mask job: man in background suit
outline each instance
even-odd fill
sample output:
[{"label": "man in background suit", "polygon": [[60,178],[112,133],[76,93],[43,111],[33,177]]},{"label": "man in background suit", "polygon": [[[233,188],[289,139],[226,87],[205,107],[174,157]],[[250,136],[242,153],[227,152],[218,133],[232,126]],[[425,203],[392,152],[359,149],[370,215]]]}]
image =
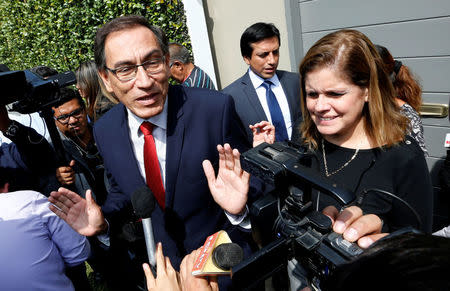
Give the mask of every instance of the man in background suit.
[{"label": "man in background suit", "polygon": [[[142,225],[135,225],[138,218],[134,215],[130,199],[137,189],[149,184],[158,202],[151,216],[155,242],[161,242],[165,253],[177,270],[183,256],[202,245],[206,237],[222,229],[227,231],[233,242],[239,243],[250,252],[246,239],[250,238],[250,234],[242,232],[238,226],[232,226],[230,222],[239,223],[235,218],[243,217],[241,209],[226,214],[215,202],[211,195],[202,168],[202,161],[207,159],[217,166],[218,162],[217,145],[228,143],[244,152],[249,146],[246,142],[244,130],[235,111],[233,99],[219,92],[179,86],[169,86],[169,55],[167,39],[161,29],[150,25],[143,16],[126,16],[112,20],[97,31],[95,46],[95,58],[98,70],[107,90],[117,96],[121,103],[106,113],[94,126],[94,136],[108,175],[111,189],[101,210],[87,192],[85,200],[72,192],[62,189],[51,194],[50,201],[60,208],[50,208],[83,235],[94,235],[103,234],[109,229],[110,245],[115,258],[111,262],[117,270],[116,282],[112,286],[118,290],[132,290],[144,276],[141,265],[146,260],[145,244],[142,239],[132,242],[134,235],[128,240],[122,239],[130,235],[130,229],[142,229]],[[151,135],[156,150],[158,174],[149,175],[144,149],[148,140],[144,135]],[[154,127],[150,134],[141,126],[146,120]],[[163,188],[163,197],[158,189],[154,189],[152,183],[159,180]],[[128,253],[135,257],[134,262],[129,262]]]},{"label": "man in background suit", "polygon": [[[245,30],[241,37],[240,42],[241,53],[245,61],[249,66],[248,71],[241,77],[225,88],[224,87],[223,92],[232,96],[236,105],[236,110],[243,123],[246,128],[248,140],[251,143],[253,139],[253,134],[249,126],[264,120],[271,122],[276,127],[276,141],[291,139],[294,122],[301,117],[300,104],[300,88],[299,75],[289,72],[277,70],[279,58],[280,36],[278,29],[272,24],[259,22],[252,25]],[[277,100],[270,99],[271,95]]]}]

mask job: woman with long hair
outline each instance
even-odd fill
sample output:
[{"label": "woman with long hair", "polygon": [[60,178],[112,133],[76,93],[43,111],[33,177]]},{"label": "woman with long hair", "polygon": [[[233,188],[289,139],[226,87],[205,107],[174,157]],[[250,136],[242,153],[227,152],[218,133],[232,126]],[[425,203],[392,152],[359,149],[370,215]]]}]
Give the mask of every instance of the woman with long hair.
[{"label": "woman with long hair", "polygon": [[[373,240],[361,242],[368,235],[389,232],[409,226],[415,227],[430,234],[432,225],[433,195],[432,184],[423,152],[414,139],[407,135],[409,119],[401,113],[395,100],[396,92],[384,69],[384,65],[373,43],[361,32],[354,30],[341,30],[326,35],[315,43],[306,54],[299,67],[301,86],[301,105],[303,120],[300,127],[302,142],[306,154],[301,157],[300,162],[316,171],[317,175],[329,179],[336,187],[345,188],[353,192],[357,198],[352,204],[343,209],[341,204],[318,189],[312,191],[312,202],[315,210],[321,211],[333,219],[333,232],[342,233],[345,240],[358,242],[361,247],[367,247]],[[218,147],[220,160],[218,179],[214,178],[214,171],[210,163],[204,162],[204,169],[215,201],[230,213],[243,209],[247,200],[249,174],[241,169],[239,152],[226,144]],[[288,269],[291,273],[291,287],[294,291],[305,282],[299,264],[290,260]],[[348,215],[348,219],[340,221],[335,218],[339,215]],[[361,214],[357,220],[351,218],[349,212]]]},{"label": "woman with long hair", "polygon": [[426,148],[423,132],[422,122],[418,113],[420,111],[420,107],[422,103],[422,95],[421,97],[422,90],[419,83],[412,73],[409,68],[400,61],[394,59],[393,57],[386,47],[379,45],[375,45],[376,48],[383,61],[385,70],[393,84],[396,93],[395,100],[401,111],[408,118],[410,122],[408,130],[408,134],[414,138],[419,144],[426,156],[428,156],[428,152]]},{"label": "woman with long hair", "polygon": [[[303,141],[314,157],[313,161],[319,172],[354,192],[364,212],[378,214],[383,220],[385,230],[391,231],[406,226],[418,227],[427,232],[431,232],[432,220],[432,199],[433,195],[430,177],[423,153],[417,143],[407,135],[408,119],[399,111],[395,98],[397,94],[389,78],[384,69],[384,65],[374,45],[364,34],[355,30],[340,30],[324,37],[311,47],[300,64],[301,88],[301,105],[304,119],[301,128]],[[415,215],[400,199],[406,203],[419,214]],[[320,197],[322,205],[329,197]],[[417,222],[417,215],[422,220],[420,226]],[[394,198],[385,192],[393,194],[401,199]]]},{"label": "woman with long hair", "polygon": [[86,102],[86,104],[88,115],[92,121],[96,121],[99,118],[111,108],[119,101],[111,95],[103,88],[104,86],[102,81],[97,74],[97,69],[94,61],[88,61],[80,64],[80,66],[75,71],[77,83],[76,86],[80,94]]}]

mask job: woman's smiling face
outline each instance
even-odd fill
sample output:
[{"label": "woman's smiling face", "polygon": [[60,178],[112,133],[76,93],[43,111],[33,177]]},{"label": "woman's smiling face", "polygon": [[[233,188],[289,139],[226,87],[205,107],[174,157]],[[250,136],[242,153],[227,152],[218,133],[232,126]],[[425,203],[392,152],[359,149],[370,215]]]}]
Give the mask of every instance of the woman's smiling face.
[{"label": "woman's smiling face", "polygon": [[351,83],[347,80],[342,78],[342,74],[338,72],[332,67],[322,67],[306,74],[305,82],[306,100],[307,108],[312,119],[321,135],[328,141],[342,146],[348,143],[353,143],[353,140],[359,138],[364,132],[364,122],[362,114],[364,105],[368,100],[368,89],[360,87]]}]

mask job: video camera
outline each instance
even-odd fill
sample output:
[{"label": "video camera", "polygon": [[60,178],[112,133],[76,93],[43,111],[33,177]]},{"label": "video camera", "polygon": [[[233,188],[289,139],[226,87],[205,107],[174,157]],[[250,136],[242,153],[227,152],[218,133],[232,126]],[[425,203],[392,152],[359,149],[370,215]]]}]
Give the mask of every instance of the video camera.
[{"label": "video camera", "polygon": [[315,189],[334,198],[344,206],[352,202],[356,198],[353,193],[337,185],[324,177],[320,176],[311,169],[305,166],[311,158],[302,148],[292,142],[278,142],[271,145],[264,143],[242,154],[241,159],[242,168],[251,174],[258,177],[274,190],[253,203],[249,208],[249,212],[254,238],[261,248],[249,258],[232,268],[232,278],[234,286],[239,290],[250,290],[262,281],[282,269],[286,270],[287,262],[294,258],[311,274],[310,281],[321,281],[331,275],[336,268],[362,252],[358,246],[343,239],[341,235],[333,232],[331,220],[319,211],[314,210],[311,192]]},{"label": "video camera", "polygon": [[0,73],[0,88],[2,88],[2,98],[0,98],[0,105],[7,105],[12,103],[12,110],[20,113],[27,114],[41,111],[47,108],[50,108],[59,101],[59,89],[76,83],[75,73],[69,71],[51,76],[46,79],[44,79],[28,70],[22,71],[12,71]]},{"label": "video camera", "polygon": [[6,105],[11,104],[11,110],[24,114],[28,114],[38,112],[43,117],[50,135],[58,160],[61,165],[66,165],[68,162],[65,157],[64,150],[61,139],[56,127],[53,117],[52,106],[56,105],[61,99],[59,95],[60,88],[62,88],[76,83],[76,78],[73,72],[69,71],[50,76],[44,79],[28,70],[22,71],[10,71],[0,73],[0,87],[2,91],[0,101],[0,105]]}]

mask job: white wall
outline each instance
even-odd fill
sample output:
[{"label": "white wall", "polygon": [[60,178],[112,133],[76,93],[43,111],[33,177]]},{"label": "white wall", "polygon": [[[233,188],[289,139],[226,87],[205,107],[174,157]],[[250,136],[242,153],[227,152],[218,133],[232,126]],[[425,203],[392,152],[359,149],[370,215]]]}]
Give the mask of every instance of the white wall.
[{"label": "white wall", "polygon": [[186,15],[188,30],[191,41],[194,64],[198,66],[208,74],[217,88],[217,84],[211,50],[205,18],[203,4],[201,0],[183,0],[183,3]]}]

